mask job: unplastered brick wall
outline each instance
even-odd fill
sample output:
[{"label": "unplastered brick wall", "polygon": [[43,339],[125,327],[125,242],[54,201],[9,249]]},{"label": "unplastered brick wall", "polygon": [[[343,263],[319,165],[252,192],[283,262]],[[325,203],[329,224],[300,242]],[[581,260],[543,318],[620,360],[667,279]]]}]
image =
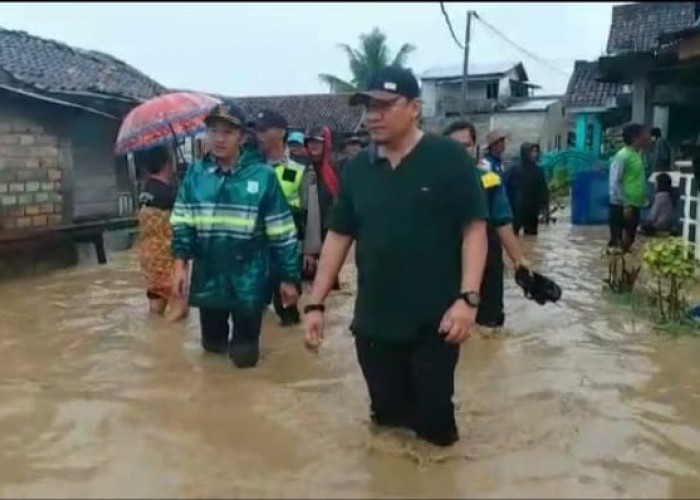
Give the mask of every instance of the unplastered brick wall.
[{"label": "unplastered brick wall", "polygon": [[42,127],[17,118],[0,118],[0,228],[7,230],[18,230],[59,225],[63,223],[63,166],[60,159],[65,157],[61,149],[70,148],[69,144],[50,134]]}]

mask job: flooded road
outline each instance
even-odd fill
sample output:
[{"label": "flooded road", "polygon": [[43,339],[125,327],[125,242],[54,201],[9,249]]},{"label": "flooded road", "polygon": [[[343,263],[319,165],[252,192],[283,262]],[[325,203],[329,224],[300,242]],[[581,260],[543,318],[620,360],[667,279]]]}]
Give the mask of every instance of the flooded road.
[{"label": "flooded road", "polygon": [[303,350],[301,330],[280,330],[269,316],[263,338],[263,360],[253,371],[237,371],[226,358],[201,353],[196,310],[186,325],[173,326],[149,317],[134,253],[115,255],[107,266],[85,266],[35,279],[0,285],[0,496],[5,497],[430,497],[575,497],[698,498],[700,486],[700,339],[671,340],[652,333],[648,325],[601,298],[601,251],[606,229],[571,228],[567,221],[543,230],[535,246],[528,242],[530,259],[562,285],[564,297],[559,305],[542,307],[524,299],[520,290],[509,283],[506,294],[508,332],[490,340],[475,335],[463,348],[458,373],[456,400],[462,440],[450,450],[437,450],[398,432],[370,432],[366,393],[347,328],[352,308],[353,267],[345,269],[344,291],[331,299],[327,340],[318,357]]}]

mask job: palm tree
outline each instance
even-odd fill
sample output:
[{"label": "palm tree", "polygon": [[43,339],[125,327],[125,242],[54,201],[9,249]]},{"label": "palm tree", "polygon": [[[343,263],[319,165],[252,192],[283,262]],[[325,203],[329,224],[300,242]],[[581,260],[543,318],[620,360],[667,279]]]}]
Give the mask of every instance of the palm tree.
[{"label": "palm tree", "polygon": [[319,74],[320,80],[330,86],[332,92],[353,92],[359,89],[364,89],[368,87],[373,77],[379,69],[389,66],[403,67],[409,55],[415,50],[415,46],[408,44],[403,44],[392,60],[391,52],[386,43],[386,37],[378,28],[374,28],[369,34],[360,35],[360,46],[357,50],[344,43],[338,46],[347,54],[353,79],[349,82],[333,75],[327,74]]}]

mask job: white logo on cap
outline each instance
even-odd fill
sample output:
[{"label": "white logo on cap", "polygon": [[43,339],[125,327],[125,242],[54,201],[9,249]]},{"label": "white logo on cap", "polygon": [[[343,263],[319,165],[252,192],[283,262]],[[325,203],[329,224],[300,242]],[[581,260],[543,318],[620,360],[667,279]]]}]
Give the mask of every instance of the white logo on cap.
[{"label": "white logo on cap", "polygon": [[260,112],[259,114],[258,112],[258,118],[262,118],[264,117],[264,113]]},{"label": "white logo on cap", "polygon": [[397,89],[397,84],[393,82],[385,82],[383,85],[384,89],[387,90],[392,91],[396,91]]}]

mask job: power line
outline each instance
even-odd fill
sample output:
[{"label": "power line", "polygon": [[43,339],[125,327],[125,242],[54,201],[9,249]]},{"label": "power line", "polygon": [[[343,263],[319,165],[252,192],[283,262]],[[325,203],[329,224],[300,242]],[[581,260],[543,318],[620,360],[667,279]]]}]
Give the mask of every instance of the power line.
[{"label": "power line", "polygon": [[440,1],[440,7],[446,23],[452,37],[454,41],[461,50],[465,50],[464,46],[459,40],[454,31],[451,21],[447,12],[443,1]]},{"label": "power line", "polygon": [[553,70],[568,77],[569,73],[556,66],[553,65],[549,62],[526,49],[510,39],[506,35],[489,23],[476,13],[474,13],[474,17],[478,20],[488,29],[513,47],[537,61]]}]

